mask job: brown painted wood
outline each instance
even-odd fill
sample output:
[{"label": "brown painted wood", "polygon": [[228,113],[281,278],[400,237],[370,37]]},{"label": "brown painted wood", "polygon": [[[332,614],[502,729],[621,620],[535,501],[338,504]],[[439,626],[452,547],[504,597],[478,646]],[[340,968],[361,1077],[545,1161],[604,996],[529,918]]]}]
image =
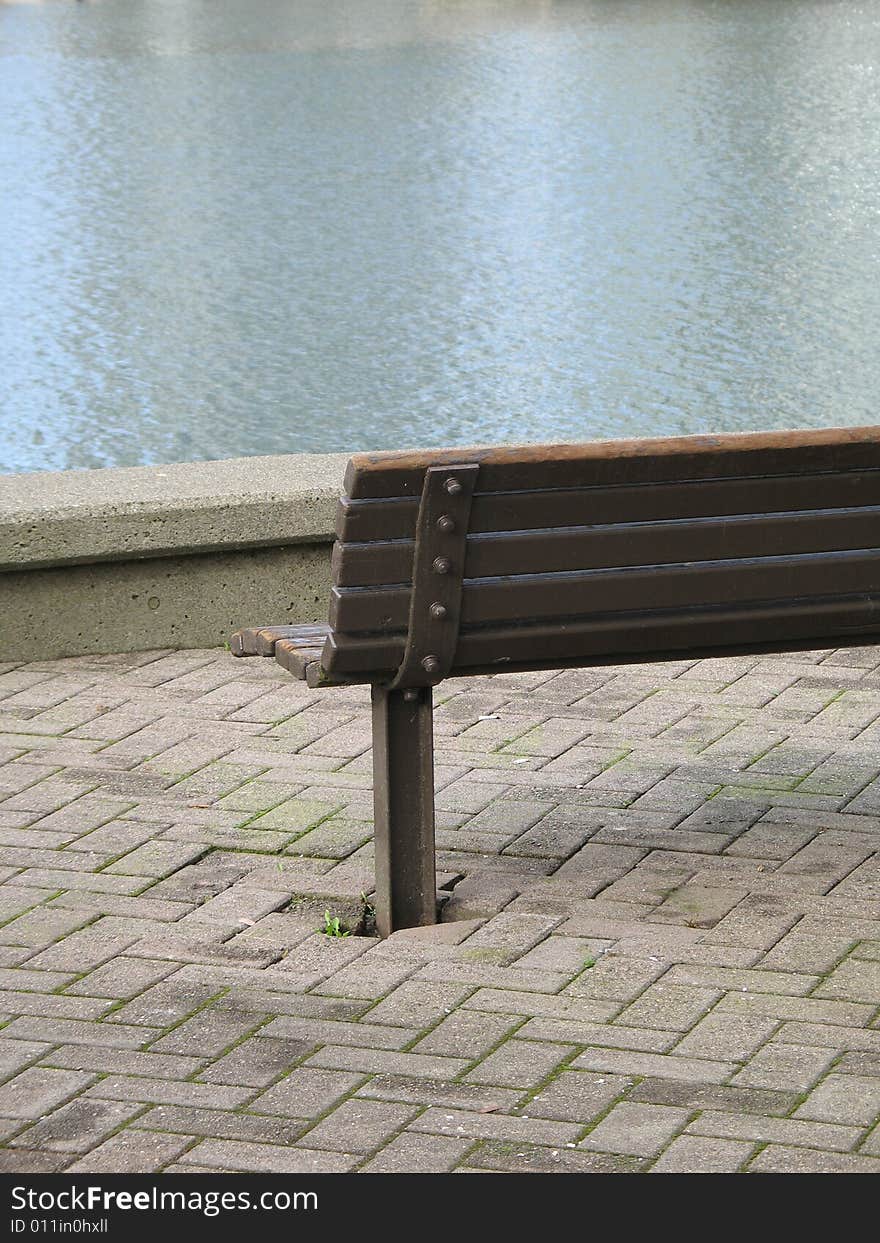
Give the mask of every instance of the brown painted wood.
[{"label": "brown painted wood", "polygon": [[[469,523],[469,534],[545,529],[575,525],[674,520],[725,515],[773,513],[816,508],[849,508],[866,505],[880,506],[880,470],[854,470],[831,474],[826,472],[732,479],[656,483],[649,487],[643,485],[479,493],[474,496]],[[341,542],[413,539],[419,501],[408,496],[362,501],[340,498],[336,534]]]},{"label": "brown painted wood", "polygon": [[425,470],[432,465],[479,463],[482,491],[656,483],[677,480],[852,470],[880,467],[880,427],[862,427],[593,442],[574,444],[476,447],[433,451],[411,451],[354,455],[345,474],[345,489],[351,499],[420,495]]},{"label": "brown painted wood", "polygon": [[296,624],[275,626],[247,628],[234,633],[230,642],[230,649],[233,655],[242,657],[251,656],[272,657],[275,653],[276,645],[279,640],[289,640],[293,645],[320,648],[328,632],[328,626],[324,624]]},{"label": "brown painted wood", "polygon": [[[299,680],[305,680],[307,671],[309,665],[321,659],[323,648],[323,641],[317,643],[313,641],[309,644],[287,639],[280,639],[276,641],[274,654],[277,662]],[[325,638],[327,632],[326,627],[324,633]]]},{"label": "brown painted wood", "polygon": [[[839,599],[805,598],[781,606],[777,603],[683,610],[633,611],[596,618],[576,618],[561,624],[555,622],[481,628],[461,635],[451,677],[494,672],[627,662],[637,652],[639,661],[680,658],[682,650],[697,655],[737,655],[752,651],[779,652],[828,646],[830,641],[851,644],[880,642],[880,596],[858,595]],[[357,636],[337,633],[329,635],[321,660],[323,681],[368,681],[397,667],[403,650],[404,635]]]},{"label": "brown painted wood", "polygon": [[[776,600],[782,612],[788,598],[841,595],[856,592],[880,592],[880,549],[696,562],[691,564],[656,565],[466,580],[462,591],[461,628],[524,619],[559,620],[643,608],[648,601],[655,608],[699,607],[705,604],[724,605],[747,601]],[[351,633],[405,631],[408,622],[410,589],[399,586],[383,588],[331,588],[330,623],[333,630]]]},{"label": "brown painted wood", "polygon": [[[464,571],[466,578],[659,564],[712,559],[867,548],[877,543],[880,532],[880,506],[857,509],[823,510],[770,515],[740,515],[650,523],[571,527],[470,536],[467,543]],[[412,577],[413,541],[378,541],[352,544],[336,543],[332,556],[333,582],[340,587],[404,583]]]}]

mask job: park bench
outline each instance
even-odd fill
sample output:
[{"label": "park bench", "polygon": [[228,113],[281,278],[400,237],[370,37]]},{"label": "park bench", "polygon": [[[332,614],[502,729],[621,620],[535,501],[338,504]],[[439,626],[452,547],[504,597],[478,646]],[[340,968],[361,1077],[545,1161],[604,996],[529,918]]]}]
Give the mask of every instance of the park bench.
[{"label": "park bench", "polygon": [[437,921],[434,839],[432,688],[447,676],[627,663],[724,654],[765,653],[880,642],[880,427],[357,455],[349,463],[339,507],[328,624],[256,627],[238,632],[230,644],[235,655],[269,655],[312,688],[371,683],[376,861],[376,909],[380,934]]}]

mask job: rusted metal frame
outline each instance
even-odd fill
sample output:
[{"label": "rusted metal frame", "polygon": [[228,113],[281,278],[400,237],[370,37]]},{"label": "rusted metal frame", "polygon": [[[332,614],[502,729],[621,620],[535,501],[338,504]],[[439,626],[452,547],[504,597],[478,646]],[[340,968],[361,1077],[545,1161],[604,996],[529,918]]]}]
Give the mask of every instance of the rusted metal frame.
[{"label": "rusted metal frame", "polygon": [[396,689],[372,684],[372,714],[376,916],[379,935],[386,936],[400,928],[428,925],[437,922],[435,845],[432,692],[431,686]]},{"label": "rusted metal frame", "polygon": [[[755,513],[631,523],[597,524],[468,536],[464,566],[465,578],[664,564],[736,557],[752,557],[869,548],[876,544],[880,527],[880,506],[868,506],[856,508],[803,510],[770,515]],[[338,587],[371,586],[404,582],[412,576],[415,541],[399,541],[335,544],[333,580]]]},{"label": "rusted metal frame", "polygon": [[[407,636],[403,657],[389,689],[435,685],[447,675],[454,661],[460,616],[464,562],[470,506],[479,466],[466,464],[440,468],[431,468],[425,473],[414,548],[411,589],[407,593],[408,613]],[[358,629],[356,605],[352,613],[355,624],[350,629]]]},{"label": "rusted metal frame", "polygon": [[595,442],[574,444],[478,447],[467,449],[354,455],[347,467],[345,479],[346,492],[353,499],[385,496],[418,495],[426,468],[470,460],[481,465],[481,490],[492,491],[541,487],[577,487],[614,484],[652,484],[666,480],[699,479],[862,469],[880,466],[880,426],[857,428],[840,428]]},{"label": "rusted metal frame", "polygon": [[[733,655],[757,651],[779,652],[825,645],[834,640],[855,645],[880,640],[880,590],[870,593],[753,603],[736,606],[625,612],[602,616],[562,618],[540,623],[487,627],[461,631],[453,675],[466,676],[491,672],[559,668],[607,663],[625,663],[636,656],[639,661],[681,657],[681,652]],[[404,635],[380,636],[334,636],[337,674],[323,672],[323,685],[337,677],[342,681],[371,681],[378,670],[393,669],[403,649]]]},{"label": "rusted metal frame", "polygon": [[[815,509],[818,500],[827,509],[880,505],[880,469],[811,473],[793,473],[770,476],[752,475],[713,480],[670,481],[645,484],[551,489],[541,488],[495,492],[479,491],[473,498],[469,527],[469,535],[566,527],[588,519],[591,524],[674,520],[740,514],[766,514]],[[336,532],[341,545],[358,541],[413,540],[418,510],[418,497],[404,496],[367,500],[340,499]]]}]

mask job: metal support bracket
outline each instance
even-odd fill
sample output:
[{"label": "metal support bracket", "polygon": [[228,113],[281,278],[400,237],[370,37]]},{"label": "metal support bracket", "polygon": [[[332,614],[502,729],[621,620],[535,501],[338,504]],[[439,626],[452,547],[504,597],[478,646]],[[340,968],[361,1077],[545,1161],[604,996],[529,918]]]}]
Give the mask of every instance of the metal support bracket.
[{"label": "metal support bracket", "polygon": [[479,464],[432,466],[426,470],[416,529],[411,596],[407,639],[402,662],[389,689],[415,688],[435,685],[448,675],[453,663],[458,639],[467,533],[471,506]]}]

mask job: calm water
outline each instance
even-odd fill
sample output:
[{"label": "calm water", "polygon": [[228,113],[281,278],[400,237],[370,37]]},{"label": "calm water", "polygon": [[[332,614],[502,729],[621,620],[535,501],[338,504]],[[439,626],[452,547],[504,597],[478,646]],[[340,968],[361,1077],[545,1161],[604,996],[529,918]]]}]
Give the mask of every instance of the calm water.
[{"label": "calm water", "polygon": [[93,467],[269,453],[877,422],[880,374],[880,3],[803,0],[273,0],[0,0],[0,471]]}]

